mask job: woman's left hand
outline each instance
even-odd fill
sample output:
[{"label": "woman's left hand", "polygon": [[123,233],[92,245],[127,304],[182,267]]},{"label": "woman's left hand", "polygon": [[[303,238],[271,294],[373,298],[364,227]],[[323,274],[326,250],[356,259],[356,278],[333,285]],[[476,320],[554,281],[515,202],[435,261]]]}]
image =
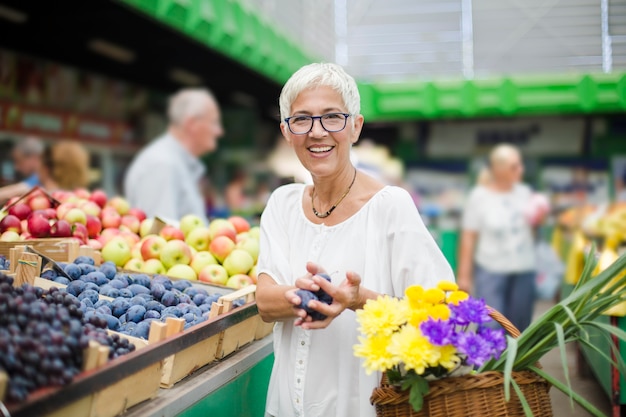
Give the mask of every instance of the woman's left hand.
[{"label": "woman's left hand", "polygon": [[346,309],[355,310],[362,307],[361,294],[361,278],[356,272],[346,272],[346,279],[337,287],[320,276],[314,275],[312,278],[315,284],[327,293],[333,298],[333,302],[329,305],[322,302],[313,300],[309,302],[308,306],[326,316],[324,320],[313,321],[310,316],[296,320],[295,324],[300,326],[305,329],[318,329],[325,328],[338,316]]}]

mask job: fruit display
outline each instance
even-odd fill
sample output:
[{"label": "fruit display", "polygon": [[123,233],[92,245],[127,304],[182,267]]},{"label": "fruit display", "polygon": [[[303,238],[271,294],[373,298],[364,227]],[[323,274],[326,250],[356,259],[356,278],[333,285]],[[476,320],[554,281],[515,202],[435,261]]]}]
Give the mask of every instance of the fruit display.
[{"label": "fruit display", "polygon": [[181,279],[192,280],[238,289],[248,285],[256,284],[256,266],[259,250],[259,226],[252,226],[244,217],[215,218],[207,224],[199,216],[187,215],[180,219],[179,226],[167,224],[157,233],[152,233],[151,219],[146,219],[140,227],[140,236],[133,243],[122,237],[114,237],[105,244],[101,251],[103,260],[111,261],[123,269],[151,274],[159,274]]},{"label": "fruit display", "polygon": [[160,228],[154,228],[155,219],[147,217],[142,210],[131,207],[127,200],[120,196],[108,197],[104,191],[80,189],[72,191],[56,191],[49,194],[39,188],[21,197],[10,200],[0,212],[0,241],[18,241],[36,238],[72,238],[100,252],[104,261],[110,261],[122,269],[150,274],[159,274],[181,279],[196,280],[237,289],[256,283],[256,265],[259,249],[259,226],[253,226],[245,217],[214,218],[207,225],[204,219],[194,215],[188,215],[181,218],[178,225],[167,224]]},{"label": "fruit display", "polygon": [[106,323],[98,317],[84,315],[80,300],[74,295],[64,290],[53,287],[48,290],[25,284],[19,287],[13,287],[13,278],[0,273],[0,371],[4,371],[9,377],[6,397],[9,402],[23,401],[29,394],[39,388],[51,386],[60,386],[70,383],[83,367],[83,351],[92,340],[109,348],[109,358],[112,359],[133,351],[136,347],[123,337],[109,335],[106,330]]},{"label": "fruit display", "polygon": [[5,271],[10,269],[10,261],[6,256],[2,255],[0,255],[0,271]]},{"label": "fruit display", "polygon": [[[139,338],[148,339],[151,322],[156,320],[164,322],[168,317],[181,318],[185,320],[184,329],[208,320],[211,307],[220,297],[220,293],[211,293],[205,288],[193,285],[192,280],[181,279],[173,280],[163,275],[150,276],[144,273],[131,273],[124,271],[119,271],[114,262],[106,261],[96,266],[94,259],[87,256],[79,256],[73,262],[59,264],[67,277],[52,269],[47,269],[42,272],[42,277],[66,286],[65,291],[77,299],[79,308],[86,320],[95,322],[113,331]],[[235,308],[243,304],[242,300],[235,300]]]}]

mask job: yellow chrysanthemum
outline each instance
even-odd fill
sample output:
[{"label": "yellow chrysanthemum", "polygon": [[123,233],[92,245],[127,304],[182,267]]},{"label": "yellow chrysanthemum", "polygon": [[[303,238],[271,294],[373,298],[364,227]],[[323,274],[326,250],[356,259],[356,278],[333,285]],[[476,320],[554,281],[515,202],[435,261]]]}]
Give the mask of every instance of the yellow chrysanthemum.
[{"label": "yellow chrysanthemum", "polygon": [[423,304],[423,300],[424,290],[420,285],[413,285],[406,288],[405,293],[406,298],[409,302],[411,308],[417,309],[421,308]]},{"label": "yellow chrysanthemum", "polygon": [[469,298],[469,294],[463,291],[454,291],[448,295],[447,302],[450,304],[456,304]]},{"label": "yellow chrysanthemum", "polygon": [[449,370],[454,369],[461,361],[457,355],[457,351],[453,345],[446,345],[442,346],[435,346],[439,352],[439,356],[437,365],[440,365]]},{"label": "yellow chrysanthemum", "polygon": [[408,318],[408,323],[413,326],[417,328],[422,323],[429,319],[429,313],[427,308],[421,308],[417,309],[411,309]]},{"label": "yellow chrysanthemum", "polygon": [[449,281],[441,281],[437,283],[437,288],[441,289],[441,290],[446,292],[453,291],[457,291],[459,287],[456,283]]},{"label": "yellow chrysanthemum", "polygon": [[406,369],[412,369],[418,374],[423,374],[426,368],[432,364],[436,364],[440,355],[438,349],[429,342],[427,338],[423,336],[419,330],[415,326],[406,325],[398,332],[391,337],[391,343],[388,350],[394,357],[399,362],[403,363]]},{"label": "yellow chrysanthemum", "polygon": [[432,306],[427,309],[427,313],[429,317],[435,320],[442,320],[444,321],[449,319],[450,315],[450,311],[449,307],[445,304],[437,304]]},{"label": "yellow chrysanthemum", "polygon": [[379,334],[367,338],[359,337],[360,344],[354,346],[354,352],[355,356],[364,358],[363,366],[364,366],[368,375],[376,371],[383,372],[397,364],[393,356],[388,349],[390,343],[391,337]]},{"label": "yellow chrysanthemum", "polygon": [[425,302],[432,304],[439,304],[445,301],[445,292],[442,290],[438,288],[431,288],[425,291],[424,290],[423,298]]},{"label": "yellow chrysanthemum", "polygon": [[360,324],[360,331],[367,336],[377,334],[390,335],[406,322],[409,315],[409,309],[407,303],[399,299],[385,295],[379,297],[375,300],[368,300],[362,309],[357,311],[357,319]]}]

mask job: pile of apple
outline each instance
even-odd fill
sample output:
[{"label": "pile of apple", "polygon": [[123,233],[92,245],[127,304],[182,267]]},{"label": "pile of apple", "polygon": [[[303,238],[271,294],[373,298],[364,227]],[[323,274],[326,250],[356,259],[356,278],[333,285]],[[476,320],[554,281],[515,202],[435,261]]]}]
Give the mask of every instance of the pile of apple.
[{"label": "pile of apple", "polygon": [[148,218],[141,222],[138,240],[133,242],[121,236],[113,236],[104,245],[101,251],[102,259],[111,261],[126,270],[142,272],[153,275],[165,275],[176,278],[199,281],[238,289],[256,283],[256,267],[259,251],[259,227],[251,225],[248,220],[240,216],[212,219],[207,225],[202,218],[192,214],[180,218],[179,226],[167,224],[157,232],[152,232],[154,219]]},{"label": "pile of apple", "polygon": [[120,196],[109,198],[103,190],[95,190],[91,192],[85,189],[78,189],[74,191],[55,191],[50,194],[37,190],[22,197],[10,200],[0,212],[0,241],[16,241],[37,238],[76,238],[81,244],[85,244],[100,250],[107,236],[113,234],[138,238],[140,224],[146,217],[144,212],[136,208],[131,208],[128,202]]}]

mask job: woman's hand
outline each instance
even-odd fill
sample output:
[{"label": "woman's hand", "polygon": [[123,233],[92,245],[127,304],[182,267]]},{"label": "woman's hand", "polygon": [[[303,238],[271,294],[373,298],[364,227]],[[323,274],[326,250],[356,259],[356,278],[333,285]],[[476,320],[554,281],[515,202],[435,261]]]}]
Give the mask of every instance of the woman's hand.
[{"label": "woman's hand", "polygon": [[[326,272],[321,267],[313,263],[309,262],[307,266],[308,273],[304,276],[296,280],[296,289],[287,291],[285,295],[289,302],[293,304],[298,318],[295,323],[305,329],[316,329],[325,328],[339,315],[346,309],[350,309],[355,310],[362,307],[364,303],[362,295],[361,280],[360,276],[353,272],[347,272],[346,279],[338,286],[333,285],[325,279],[315,274]],[[319,301],[310,301],[308,307],[325,315],[327,319],[315,321],[309,316],[305,310],[298,308],[301,302],[300,298],[296,295],[297,288],[313,291],[324,290],[333,298],[333,302],[329,305]]]}]

